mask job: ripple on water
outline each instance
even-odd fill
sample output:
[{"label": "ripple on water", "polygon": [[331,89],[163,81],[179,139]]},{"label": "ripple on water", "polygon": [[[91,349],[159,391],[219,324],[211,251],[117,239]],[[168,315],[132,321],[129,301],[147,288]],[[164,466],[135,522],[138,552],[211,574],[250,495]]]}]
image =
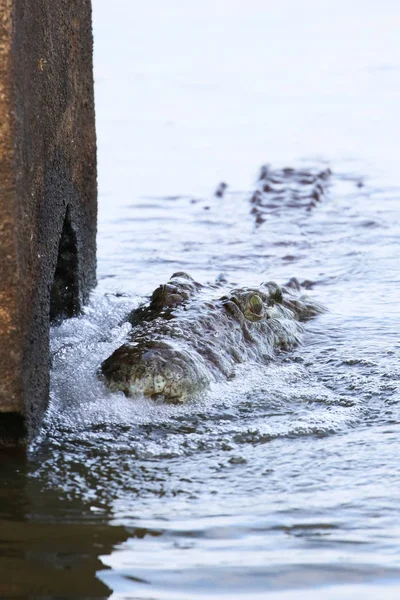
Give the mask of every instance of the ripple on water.
[{"label": "ripple on water", "polygon": [[[125,540],[101,558],[112,569],[101,571],[98,576],[114,590],[113,598],[179,598],[198,597],[261,598],[266,595],[287,600],[307,587],[307,597],[314,597],[310,587],[324,585],[324,596],[331,597],[382,597],[383,583],[378,594],[372,582],[399,580],[398,521],[400,398],[398,275],[397,246],[400,216],[394,209],[397,191],[390,193],[384,206],[385,192],[365,185],[361,195],[352,178],[333,187],[331,196],[310,213],[294,219],[290,213],[254,229],[238,194],[191,204],[187,198],[155,201],[136,239],[126,221],[118,230],[118,262],[113,256],[109,264],[118,276],[103,279],[84,315],[52,329],[52,365],[51,404],[41,436],[30,449],[30,477],[44,490],[59,489],[69,498],[78,498],[109,516],[111,526],[124,528]],[[130,399],[108,392],[95,374],[99,365],[126,337],[130,326],[120,324],[124,315],[139,303],[141,297],[182,267],[203,282],[221,272],[238,285],[258,283],[263,279],[283,282],[293,276],[312,283],[310,292],[331,310],[308,325],[303,345],[290,354],[282,354],[261,369],[259,365],[241,365],[232,381],[212,385],[209,391],[184,406],[161,405],[145,398]],[[174,220],[175,240],[163,255],[161,247],[168,236],[168,214],[172,205],[183,214]],[[154,258],[154,239],[160,240],[160,262]],[[398,596],[389,585],[384,588],[388,598]],[[127,257],[136,256],[140,246],[140,260],[133,264]],[[206,220],[203,216],[203,203],[210,205]],[[238,213],[227,209],[234,200]],[[162,206],[165,218],[157,219]]]}]

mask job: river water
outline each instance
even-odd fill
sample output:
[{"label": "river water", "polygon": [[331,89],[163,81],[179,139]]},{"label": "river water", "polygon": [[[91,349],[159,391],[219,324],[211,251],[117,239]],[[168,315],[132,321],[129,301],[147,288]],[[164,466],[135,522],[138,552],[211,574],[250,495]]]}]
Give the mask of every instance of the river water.
[{"label": "river water", "polygon": [[[53,328],[51,402],[42,433],[29,450],[28,460],[15,455],[0,458],[0,596],[7,598],[109,598],[113,600],[270,599],[394,599],[400,597],[400,337],[399,250],[400,228],[399,121],[400,85],[400,13],[396,1],[284,0],[280,3],[231,0],[125,2],[94,0],[95,63],[99,172],[98,285],[84,314]],[[186,406],[164,406],[107,392],[96,376],[98,364],[125,340],[129,327],[120,320],[176,270],[185,270],[201,282],[213,281],[220,273],[239,286],[273,280],[283,283],[293,276],[309,282],[309,293],[329,310],[307,324],[303,345],[264,366],[242,365],[233,381],[216,385]],[[248,203],[262,163],[281,166],[332,168],[330,192],[311,212],[292,207],[271,211],[257,227]],[[213,194],[222,179],[230,185],[222,199]]]}]

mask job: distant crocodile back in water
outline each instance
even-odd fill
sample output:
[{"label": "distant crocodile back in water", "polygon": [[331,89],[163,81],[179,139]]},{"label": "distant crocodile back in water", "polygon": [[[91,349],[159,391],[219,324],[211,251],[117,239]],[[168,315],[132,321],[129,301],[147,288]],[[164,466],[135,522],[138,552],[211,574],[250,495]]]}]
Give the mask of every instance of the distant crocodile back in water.
[{"label": "distant crocodile back in water", "polygon": [[269,215],[278,213],[282,210],[287,211],[288,208],[301,208],[309,211],[316,206],[327,193],[331,183],[332,171],[328,168],[322,170],[314,168],[306,169],[285,168],[281,169],[273,169],[268,165],[264,165],[261,169],[257,187],[250,199],[252,206],[251,211],[255,218],[257,225],[261,225]]},{"label": "distant crocodile back in water", "polygon": [[168,283],[159,287],[153,292],[150,303],[135,310],[127,318],[133,327],[128,340],[101,364],[101,372],[109,388],[114,391],[123,391],[127,396],[139,394],[174,402],[183,402],[212,382],[232,378],[236,364],[251,361],[265,364],[278,349],[287,350],[299,343],[303,327],[301,322],[313,317],[324,310],[321,305],[300,293],[300,285],[294,280],[281,288],[274,282],[264,283],[257,287],[236,289],[217,299],[209,299],[218,286],[204,286],[194,281],[189,275],[180,272],[173,275]]}]

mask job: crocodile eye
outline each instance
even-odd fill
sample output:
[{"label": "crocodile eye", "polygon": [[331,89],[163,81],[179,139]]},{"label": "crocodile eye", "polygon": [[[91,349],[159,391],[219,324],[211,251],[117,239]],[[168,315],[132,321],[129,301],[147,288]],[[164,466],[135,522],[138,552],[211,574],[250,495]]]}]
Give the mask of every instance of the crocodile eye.
[{"label": "crocodile eye", "polygon": [[259,315],[262,313],[263,305],[262,301],[259,295],[255,294],[249,298],[249,308],[254,314]]}]

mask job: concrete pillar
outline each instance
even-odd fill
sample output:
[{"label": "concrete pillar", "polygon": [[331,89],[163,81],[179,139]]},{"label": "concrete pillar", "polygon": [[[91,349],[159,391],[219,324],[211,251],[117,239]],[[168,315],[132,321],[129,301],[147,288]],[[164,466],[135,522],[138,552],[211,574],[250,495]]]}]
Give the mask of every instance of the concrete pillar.
[{"label": "concrete pillar", "polygon": [[91,10],[91,0],[0,0],[0,445],[23,443],[33,435],[39,426],[48,401],[49,375],[49,320],[77,314],[95,281],[97,200],[96,195],[96,146],[94,116]]}]

